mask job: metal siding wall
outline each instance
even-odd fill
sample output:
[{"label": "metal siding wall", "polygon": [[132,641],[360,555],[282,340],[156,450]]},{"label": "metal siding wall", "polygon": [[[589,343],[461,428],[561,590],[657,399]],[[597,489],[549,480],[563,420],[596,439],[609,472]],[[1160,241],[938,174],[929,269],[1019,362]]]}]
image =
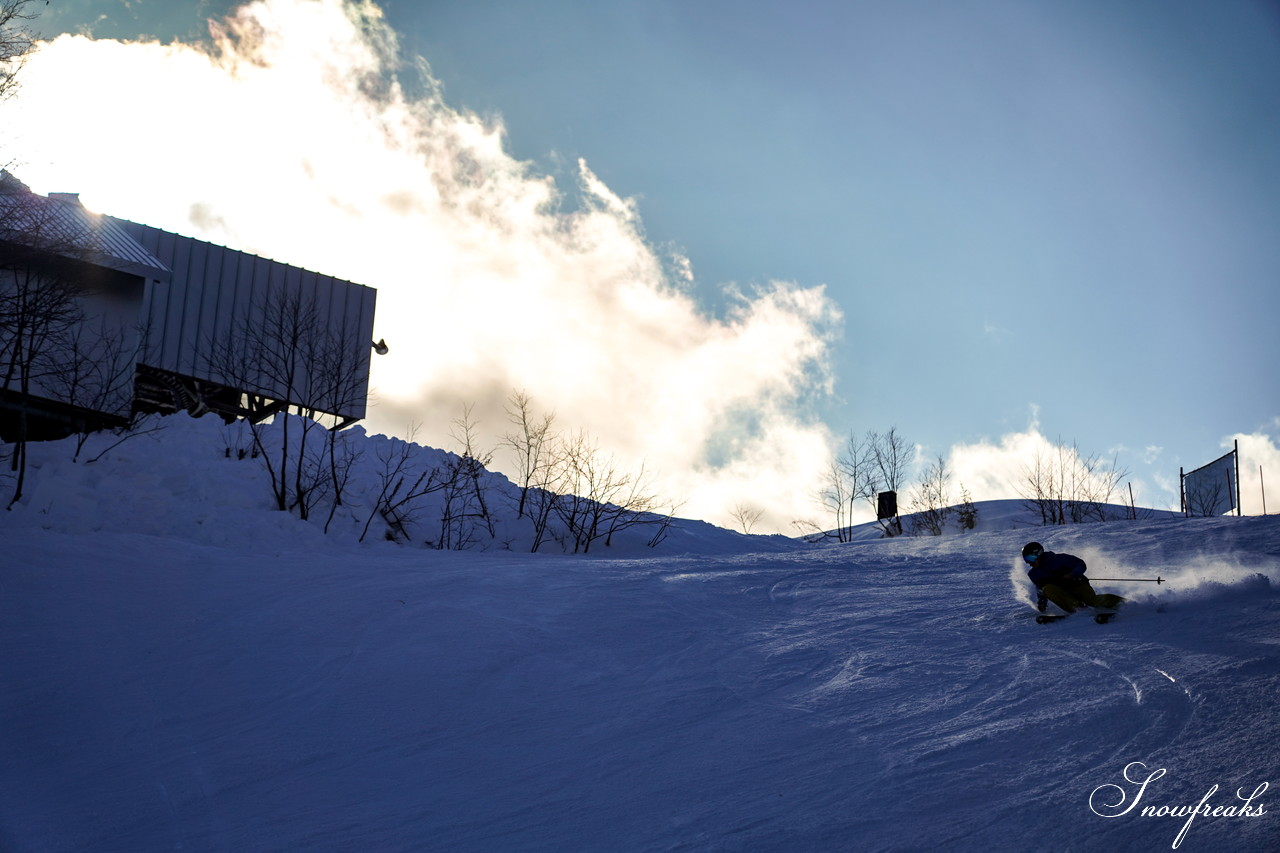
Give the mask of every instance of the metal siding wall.
[{"label": "metal siding wall", "polygon": [[273,287],[273,272],[275,265],[264,259],[255,257],[252,263],[248,291],[243,293],[236,291],[240,307],[234,316],[229,318],[229,322],[238,326],[242,325],[247,322],[249,314],[268,299]]},{"label": "metal siding wall", "polygon": [[210,347],[216,341],[224,341],[233,325],[238,295],[245,287],[243,280],[245,274],[246,258],[237,253],[224,252],[222,260],[222,274],[220,286],[213,290],[212,313],[205,323],[207,340],[202,342],[201,355],[207,357],[210,353]]},{"label": "metal siding wall", "polygon": [[202,364],[209,354],[211,345],[217,340],[222,323],[219,303],[224,302],[223,293],[228,290],[228,281],[234,285],[235,265],[234,255],[222,247],[210,245],[210,251],[206,269],[206,282],[200,305],[199,336],[189,348],[195,353],[193,359],[197,365]]},{"label": "metal siding wall", "polygon": [[201,375],[195,372],[197,368],[204,369],[201,360],[200,336],[204,331],[199,320],[204,312],[205,296],[210,287],[210,277],[210,251],[213,247],[206,243],[191,243],[191,278],[187,278],[187,290],[182,301],[182,330],[178,338],[178,372],[189,375]]},{"label": "metal siding wall", "polygon": [[169,265],[174,272],[174,283],[182,286],[174,294],[178,301],[174,304],[166,326],[167,339],[166,344],[166,364],[161,366],[178,373],[185,373],[183,354],[184,331],[187,324],[187,316],[194,292],[198,297],[201,284],[199,278],[199,268],[195,255],[199,246],[186,241],[176,241],[175,246],[175,262]]},{"label": "metal siding wall", "polygon": [[[140,319],[146,325],[146,337],[140,359],[143,363],[156,363],[159,359],[161,346],[164,336],[161,330],[168,310],[171,283],[167,281],[162,283],[153,281],[148,283],[143,302],[143,312]],[[154,242],[142,239],[142,235],[133,234],[151,253],[156,254],[156,246]]]},{"label": "metal siding wall", "polygon": [[373,327],[375,312],[376,289],[371,288],[352,289],[348,291],[347,298],[348,306],[343,316],[351,318],[349,326],[355,337],[351,344],[359,355],[359,362],[363,376],[362,392],[354,402],[350,417],[364,418],[367,411],[367,396],[372,357]]},{"label": "metal siding wall", "polygon": [[169,330],[176,328],[182,317],[182,282],[186,281],[187,269],[178,270],[174,265],[178,263],[178,240],[174,233],[156,231],[142,235],[157,237],[148,247],[156,257],[160,257],[173,275],[164,288],[164,313],[149,315],[152,327],[151,336],[155,341],[156,367],[172,370],[177,368],[177,352],[170,342],[176,340]]},{"label": "metal siding wall", "polygon": [[[224,339],[251,312],[267,302],[276,293],[311,295],[328,323],[328,331],[341,339],[354,355],[362,373],[360,380],[362,393],[349,405],[334,408],[316,400],[293,401],[342,417],[362,418],[366,415],[369,362],[376,302],[375,289],[136,223],[118,220],[130,234],[172,270],[172,281],[152,287],[147,309],[152,328],[146,364],[199,379],[223,380],[211,374],[205,361],[211,340]],[[286,389],[264,387],[259,390],[276,399],[284,398]]]}]

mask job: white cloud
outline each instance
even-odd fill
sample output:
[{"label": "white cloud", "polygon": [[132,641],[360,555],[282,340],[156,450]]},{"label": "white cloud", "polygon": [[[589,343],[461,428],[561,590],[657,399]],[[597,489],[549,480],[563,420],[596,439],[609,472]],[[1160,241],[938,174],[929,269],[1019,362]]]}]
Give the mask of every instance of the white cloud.
[{"label": "white cloud", "polygon": [[1124,477],[1118,482],[1114,473],[1124,473],[1125,467],[1120,449],[1112,449],[1107,456],[1097,456],[1083,448],[1049,440],[1040,432],[1038,407],[1031,406],[1031,423],[1025,431],[1007,434],[994,443],[986,440],[952,446],[948,459],[957,493],[961,483],[978,500],[1012,499],[1023,498],[1028,492],[1038,458],[1048,469],[1045,478],[1058,476],[1065,471],[1075,478],[1080,495],[1096,494],[1113,504],[1128,504],[1130,485],[1138,506],[1149,506],[1154,499],[1143,480]]},{"label": "white cloud", "polygon": [[1025,472],[1038,454],[1047,454],[1053,450],[1053,444],[1045,438],[1034,424],[1025,431],[1007,434],[996,443],[983,440],[970,444],[955,445],[950,449],[949,462],[957,486],[962,483],[977,499],[988,500],[1018,498],[1024,489]]},{"label": "white cloud", "polygon": [[706,316],[689,294],[693,270],[682,256],[665,259],[645,241],[634,201],[617,196],[585,164],[578,163],[582,209],[564,213],[555,181],[506,153],[501,123],[451,108],[430,78],[421,97],[410,97],[396,79],[396,39],[373,4],[331,0],[259,0],[213,29],[211,45],[123,43],[63,35],[31,59],[20,97],[0,107],[0,127],[15,129],[6,140],[20,176],[38,190],[78,191],[89,207],[378,287],[377,337],[386,337],[392,354],[374,359],[372,428],[401,433],[410,419],[422,422],[422,439],[446,445],[449,422],[470,402],[493,435],[502,431],[501,401],[512,389],[525,389],[564,426],[588,429],[604,447],[658,470],[664,493],[689,498],[684,512],[726,522],[732,505],[748,499],[770,508],[775,528],[811,511],[810,498],[828,454],[828,431],[799,414],[804,396],[829,392],[830,342],[841,316],[822,288],[774,282],[740,298],[724,318]]},{"label": "white cloud", "polygon": [[1261,430],[1251,434],[1237,434],[1224,439],[1222,447],[1229,449],[1239,442],[1240,500],[1243,512],[1250,515],[1262,514],[1264,506],[1269,514],[1280,512],[1280,445],[1276,442],[1280,434],[1280,418],[1272,426],[1276,433],[1270,434]]},{"label": "white cloud", "polygon": [[[1028,472],[1039,453],[1056,464],[1060,450],[1066,454],[1065,461],[1073,464],[1081,455],[1071,446],[1060,447],[1040,433],[1037,408],[1032,406],[1032,424],[1025,431],[1004,435],[998,442],[982,441],[952,446],[948,459],[957,493],[962,482],[977,499],[1019,498],[1027,486]],[[1229,451],[1239,441],[1241,503],[1245,514],[1261,514],[1263,507],[1263,487],[1268,484],[1270,493],[1266,498],[1267,509],[1272,513],[1280,511],[1280,418],[1274,423],[1251,434],[1241,433],[1223,438],[1222,449]],[[1125,477],[1113,499],[1114,504],[1128,503],[1130,485],[1138,506],[1177,510],[1180,490],[1176,469],[1170,475],[1157,469],[1165,448],[1152,445],[1143,448],[1141,461],[1150,478],[1150,484],[1140,476]],[[1109,455],[1097,460],[1104,470],[1114,463],[1124,470],[1124,448],[1110,450]],[[1090,456],[1086,449],[1080,449],[1086,459]]]},{"label": "white cloud", "polygon": [[989,322],[983,323],[983,334],[997,343],[1003,344],[1006,343],[1014,338],[1014,333],[1009,329]]}]

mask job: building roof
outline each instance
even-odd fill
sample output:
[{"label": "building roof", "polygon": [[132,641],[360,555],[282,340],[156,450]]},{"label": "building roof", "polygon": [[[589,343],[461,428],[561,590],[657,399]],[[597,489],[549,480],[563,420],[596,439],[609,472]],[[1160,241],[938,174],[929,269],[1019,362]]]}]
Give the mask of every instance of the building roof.
[{"label": "building roof", "polygon": [[153,280],[168,281],[171,277],[170,270],[111,218],[86,210],[75,195],[57,194],[45,197],[32,192],[26,185],[6,171],[0,170],[0,241],[26,246]]}]

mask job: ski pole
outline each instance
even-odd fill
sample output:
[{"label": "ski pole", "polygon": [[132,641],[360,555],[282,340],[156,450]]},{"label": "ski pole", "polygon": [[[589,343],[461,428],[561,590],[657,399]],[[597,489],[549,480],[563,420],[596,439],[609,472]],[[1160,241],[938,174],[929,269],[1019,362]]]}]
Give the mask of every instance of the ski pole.
[{"label": "ski pole", "polygon": [[1153,582],[1160,584],[1167,581],[1158,576],[1157,578],[1153,579],[1125,578],[1090,578],[1090,580],[1105,581],[1140,582]]}]

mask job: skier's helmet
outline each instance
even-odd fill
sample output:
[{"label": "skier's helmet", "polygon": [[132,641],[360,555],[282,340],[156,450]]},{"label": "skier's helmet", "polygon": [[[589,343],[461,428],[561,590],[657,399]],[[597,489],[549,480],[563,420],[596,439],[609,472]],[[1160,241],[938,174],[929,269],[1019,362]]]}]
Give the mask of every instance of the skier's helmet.
[{"label": "skier's helmet", "polygon": [[1029,542],[1022,550],[1022,555],[1024,560],[1029,563],[1034,563],[1044,551],[1043,546],[1037,542]]}]

